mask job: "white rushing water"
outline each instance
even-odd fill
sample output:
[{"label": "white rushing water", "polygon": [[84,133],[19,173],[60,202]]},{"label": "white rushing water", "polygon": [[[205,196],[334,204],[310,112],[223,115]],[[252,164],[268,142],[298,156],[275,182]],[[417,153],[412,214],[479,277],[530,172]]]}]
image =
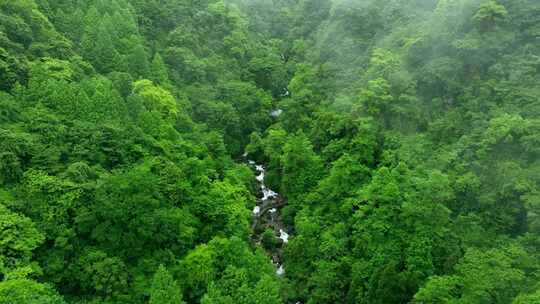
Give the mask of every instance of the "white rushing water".
[{"label": "white rushing water", "polygon": [[256,177],[257,181],[258,181],[264,186],[265,169],[264,168],[262,165],[256,165],[255,167],[258,172],[260,172],[260,174]]},{"label": "white rushing water", "polygon": [[262,200],[264,201],[267,200],[277,198],[278,195],[279,194],[274,191],[270,189],[266,188],[263,184],[261,187],[263,194]]},{"label": "white rushing water", "polygon": [[254,213],[252,214],[257,216],[258,214],[259,216],[260,210],[261,212],[260,208],[261,210],[260,206],[255,206],[252,213]]},{"label": "white rushing water", "polygon": [[[271,200],[278,198],[279,194],[276,192],[268,188],[265,183],[265,170],[264,166],[256,164],[256,162],[252,160],[247,161],[250,165],[255,167],[255,169],[258,173],[256,179],[260,184],[261,191],[263,195],[259,204],[253,208],[252,214],[255,220],[253,228],[255,227],[258,219],[262,216],[268,206],[272,203]],[[288,243],[289,235],[284,229],[279,229],[279,234],[278,238],[282,240],[284,244]],[[271,224],[276,230],[275,221],[275,217],[278,211],[276,207],[271,208],[267,211],[271,214]],[[278,276],[282,276],[286,273],[283,264],[277,264],[277,268],[276,273]]]},{"label": "white rushing water", "polygon": [[285,271],[283,265],[279,265],[278,270],[277,268],[276,274],[279,276],[281,276],[285,274]]},{"label": "white rushing water", "polygon": [[285,243],[289,243],[288,242],[289,235],[282,229],[279,230],[280,234],[279,238]]},{"label": "white rushing water", "polygon": [[277,109],[273,111],[269,114],[273,117],[279,117],[283,112],[283,110],[281,109]]}]

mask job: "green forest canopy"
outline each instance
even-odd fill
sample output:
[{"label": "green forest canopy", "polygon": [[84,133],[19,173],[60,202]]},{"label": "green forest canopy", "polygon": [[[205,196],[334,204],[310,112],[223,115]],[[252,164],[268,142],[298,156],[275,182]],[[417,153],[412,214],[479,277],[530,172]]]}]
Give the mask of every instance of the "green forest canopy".
[{"label": "green forest canopy", "polygon": [[[540,303],[540,2],[534,0],[117,0],[0,0],[0,304],[179,304],[183,303],[226,304],[330,303],[389,304]],[[278,276],[268,252],[251,242],[251,211],[259,195],[254,173],[240,155],[244,153],[267,168],[266,181],[286,202],[280,214],[292,237],[283,249],[284,276]]]}]

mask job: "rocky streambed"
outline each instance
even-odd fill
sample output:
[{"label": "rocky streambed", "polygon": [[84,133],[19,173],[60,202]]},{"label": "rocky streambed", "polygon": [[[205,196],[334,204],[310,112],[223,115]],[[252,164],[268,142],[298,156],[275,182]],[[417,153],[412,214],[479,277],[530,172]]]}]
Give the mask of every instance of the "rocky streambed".
[{"label": "rocky streambed", "polygon": [[257,246],[262,246],[268,253],[276,266],[276,274],[282,276],[286,273],[283,264],[283,249],[287,244],[289,239],[289,235],[285,228],[281,219],[281,209],[284,205],[284,200],[279,194],[268,187],[265,182],[266,169],[263,165],[257,164],[249,159],[248,164],[256,173],[256,179],[260,188],[260,194],[256,205],[252,211],[252,242]]}]

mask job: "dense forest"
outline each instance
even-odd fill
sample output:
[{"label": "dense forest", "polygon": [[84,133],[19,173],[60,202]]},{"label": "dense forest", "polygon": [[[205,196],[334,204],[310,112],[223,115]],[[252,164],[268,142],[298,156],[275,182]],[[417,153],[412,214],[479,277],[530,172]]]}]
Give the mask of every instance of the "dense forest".
[{"label": "dense forest", "polygon": [[[0,304],[287,304],[402,304],[540,304],[540,1],[531,0],[0,0]],[[264,212],[280,225],[256,220]]]}]

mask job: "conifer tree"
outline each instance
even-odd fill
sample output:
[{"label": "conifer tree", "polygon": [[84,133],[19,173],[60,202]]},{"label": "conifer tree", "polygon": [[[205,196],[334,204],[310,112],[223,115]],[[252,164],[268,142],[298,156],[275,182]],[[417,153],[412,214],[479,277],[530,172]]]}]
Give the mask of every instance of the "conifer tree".
[{"label": "conifer tree", "polygon": [[146,51],[143,45],[139,43],[137,43],[132,50],[127,56],[126,60],[127,64],[130,74],[137,78],[146,78],[149,76],[150,66],[148,60],[148,56]]},{"label": "conifer tree", "polygon": [[159,53],[156,53],[153,58],[150,73],[150,79],[156,83],[163,86],[166,86],[170,84],[167,68],[162,58]]}]

